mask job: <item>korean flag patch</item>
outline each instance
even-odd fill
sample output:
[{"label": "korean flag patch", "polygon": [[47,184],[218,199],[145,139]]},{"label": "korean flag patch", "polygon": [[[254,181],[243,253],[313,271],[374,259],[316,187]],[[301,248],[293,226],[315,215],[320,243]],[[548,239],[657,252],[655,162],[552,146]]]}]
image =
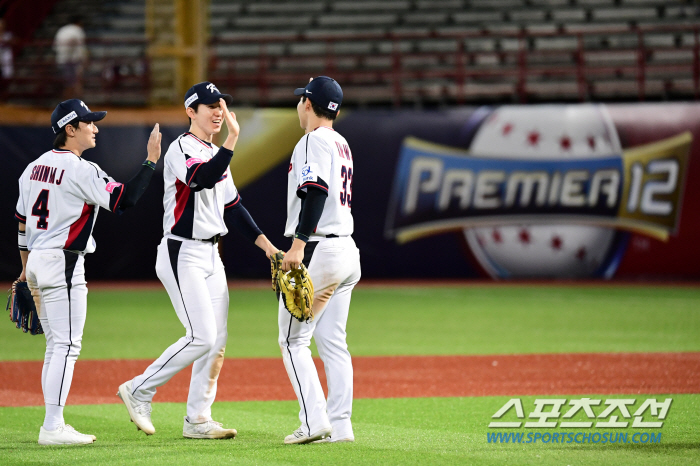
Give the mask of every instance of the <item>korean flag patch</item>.
[{"label": "korean flag patch", "polygon": [[318,182],[318,177],[319,171],[318,164],[314,163],[310,163],[303,166],[300,173],[299,186],[309,182]]},{"label": "korean flag patch", "polygon": [[335,111],[338,109],[338,105],[340,104],[330,101],[328,105],[328,109],[333,110],[331,111]]}]

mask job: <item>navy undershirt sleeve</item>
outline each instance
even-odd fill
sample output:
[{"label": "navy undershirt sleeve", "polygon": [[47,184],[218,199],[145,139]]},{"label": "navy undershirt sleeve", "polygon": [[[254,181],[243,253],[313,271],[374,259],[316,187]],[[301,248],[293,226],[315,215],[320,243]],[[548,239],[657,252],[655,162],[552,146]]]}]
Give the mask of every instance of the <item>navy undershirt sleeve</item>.
[{"label": "navy undershirt sleeve", "polygon": [[207,189],[213,188],[223,175],[230,164],[234,152],[223,147],[222,146],[214,157],[205,163],[193,166],[188,172],[188,185],[194,182],[200,187]]},{"label": "navy undershirt sleeve", "polygon": [[134,206],[143,194],[150,183],[155,169],[155,164],[147,161],[143,165],[139,170],[134,177],[122,186],[114,190],[110,197],[110,211],[120,214],[126,209]]},{"label": "navy undershirt sleeve", "polygon": [[325,202],[328,196],[327,192],[320,189],[308,187],[306,195],[302,201],[299,223],[297,227],[295,237],[307,242],[312,233],[315,231],[322,214]]},{"label": "navy undershirt sleeve", "polygon": [[125,184],[123,197],[119,205],[119,208],[124,209],[134,206],[143,194],[148,186],[155,170],[145,165],[144,165],[132,179]]},{"label": "navy undershirt sleeve", "polygon": [[239,202],[224,211],[224,219],[228,228],[230,229],[234,228],[239,232],[247,239],[254,243],[258,237],[262,232],[253,219],[245,207]]}]

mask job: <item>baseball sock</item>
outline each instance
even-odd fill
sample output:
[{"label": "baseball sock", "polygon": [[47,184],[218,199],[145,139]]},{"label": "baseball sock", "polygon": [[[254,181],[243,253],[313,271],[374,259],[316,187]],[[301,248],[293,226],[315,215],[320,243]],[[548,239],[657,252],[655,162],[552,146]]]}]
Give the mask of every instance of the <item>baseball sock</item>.
[{"label": "baseball sock", "polygon": [[44,423],[43,425],[44,429],[52,431],[64,424],[63,413],[64,406],[53,405],[51,404],[46,404],[46,411]]}]

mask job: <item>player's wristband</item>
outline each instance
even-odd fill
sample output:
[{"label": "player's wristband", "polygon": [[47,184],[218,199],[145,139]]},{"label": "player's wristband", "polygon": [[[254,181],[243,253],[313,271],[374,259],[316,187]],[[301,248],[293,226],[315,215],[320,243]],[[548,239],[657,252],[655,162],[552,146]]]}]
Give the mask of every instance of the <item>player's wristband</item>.
[{"label": "player's wristband", "polygon": [[145,160],[143,164],[141,165],[146,166],[154,170],[156,169],[156,163],[153,162],[149,160]]},{"label": "player's wristband", "polygon": [[24,231],[18,231],[18,247],[20,251],[26,251],[28,250],[27,245],[26,232]]},{"label": "player's wristband", "polygon": [[297,232],[295,235],[295,238],[297,238],[305,242],[307,242],[309,241],[309,237],[306,235],[302,233]]}]

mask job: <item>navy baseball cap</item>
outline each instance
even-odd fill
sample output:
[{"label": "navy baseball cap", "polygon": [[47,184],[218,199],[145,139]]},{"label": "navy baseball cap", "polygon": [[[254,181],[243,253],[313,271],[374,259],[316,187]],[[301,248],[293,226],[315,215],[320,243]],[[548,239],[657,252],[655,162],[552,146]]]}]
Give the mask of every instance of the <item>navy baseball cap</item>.
[{"label": "navy baseball cap", "polygon": [[58,104],[51,116],[51,122],[54,133],[58,133],[64,129],[66,125],[76,120],[87,122],[101,121],[106,115],[107,111],[91,112],[85,103],[79,99],[69,99]]},{"label": "navy baseball cap", "polygon": [[325,76],[320,76],[312,79],[304,88],[297,88],[293,94],[299,96],[304,95],[315,104],[326,110],[336,113],[342,103],[343,93],[339,84],[332,78]]},{"label": "navy baseball cap", "polygon": [[203,82],[195,85],[190,88],[185,95],[184,104],[186,108],[189,107],[196,109],[198,104],[203,104],[208,105],[219,101],[219,99],[224,99],[227,105],[232,105],[233,99],[229,94],[222,94],[214,84],[209,82]]}]

